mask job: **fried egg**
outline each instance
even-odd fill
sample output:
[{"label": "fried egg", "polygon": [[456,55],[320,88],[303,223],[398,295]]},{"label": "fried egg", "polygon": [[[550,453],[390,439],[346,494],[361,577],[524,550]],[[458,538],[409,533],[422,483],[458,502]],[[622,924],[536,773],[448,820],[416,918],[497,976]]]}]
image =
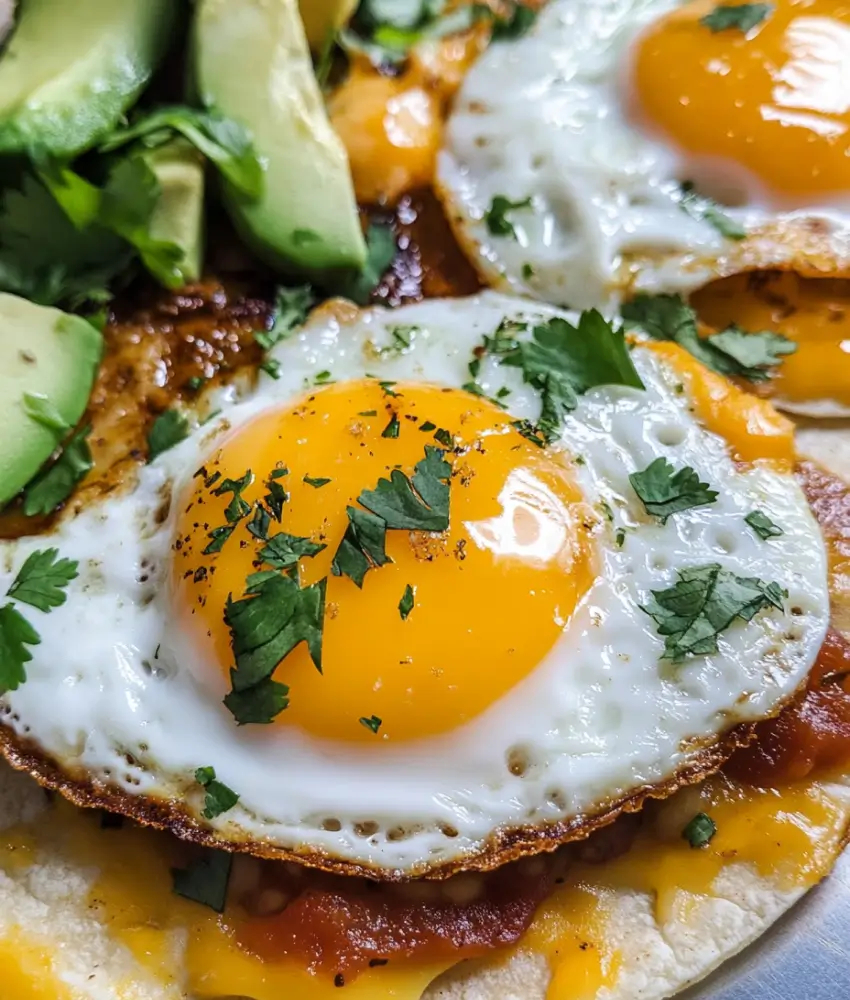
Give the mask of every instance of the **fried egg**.
[{"label": "fried egg", "polygon": [[[794,476],[792,426],[767,404],[703,370],[674,344],[636,345],[630,355],[643,388],[598,385],[579,397],[548,444],[526,431],[541,414],[540,390],[484,346],[499,332],[526,341],[570,316],[551,308],[487,292],[479,297],[338,314],[328,308],[274,350],[279,379],[260,374],[258,384],[139,471],[138,484],[61,520],[49,535],[2,542],[0,592],[5,593],[30,553],[51,546],[80,565],[63,604],[47,613],[21,606],[38,634],[23,684],[0,697],[0,720],[17,746],[11,756],[79,800],[111,806],[208,843],[389,879],[487,866],[585,834],[649,794],[661,796],[717,767],[742,732],[734,727],[775,714],[803,683],[822,643],[830,614],[823,540]],[[306,631],[273,672],[273,682],[287,685],[289,704],[261,726],[232,711],[233,662],[281,640],[272,607],[252,603],[251,589],[270,569],[259,547],[278,531],[304,545],[295,556],[300,593],[324,602],[321,639]],[[690,570],[707,566],[775,586],[775,601],[720,630],[716,649],[672,663],[647,605]],[[412,481],[432,513],[447,499],[448,528],[386,530],[386,552],[361,575],[333,570],[364,492]],[[661,458],[709,483],[717,498],[664,519],[649,513],[628,478]],[[209,769],[239,799],[211,819],[197,769]],[[234,648],[234,601],[252,617],[252,639]],[[744,520],[757,509],[782,530],[765,540]],[[257,526],[258,499],[273,512],[276,492],[279,522]],[[422,467],[448,462],[442,493]],[[37,764],[41,755],[65,776]]]},{"label": "fried egg", "polygon": [[[847,276],[850,271],[850,192],[847,169],[850,152],[850,4],[827,0],[779,0],[767,5],[742,5],[710,0],[553,0],[540,14],[531,32],[520,40],[492,45],[468,73],[449,122],[439,162],[438,184],[460,242],[489,284],[573,308],[613,304],[640,291],[689,294],[712,280],[758,269],[790,270],[811,278]],[[813,375],[806,386],[806,397],[824,398]]]}]

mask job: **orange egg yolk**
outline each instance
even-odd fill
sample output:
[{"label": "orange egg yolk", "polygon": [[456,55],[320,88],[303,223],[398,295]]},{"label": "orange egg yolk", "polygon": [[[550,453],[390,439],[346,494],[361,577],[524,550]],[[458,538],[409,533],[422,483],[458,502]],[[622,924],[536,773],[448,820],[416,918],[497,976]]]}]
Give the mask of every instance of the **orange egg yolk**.
[{"label": "orange egg yolk", "polygon": [[772,0],[766,18],[746,32],[734,27],[713,31],[701,21],[719,6],[712,0],[694,0],[651,25],[639,41],[634,56],[630,90],[639,117],[685,152],[697,183],[719,165],[743,169],[779,201],[847,192],[850,166],[850,4],[832,0]]},{"label": "orange egg yolk", "polygon": [[769,330],[786,336],[798,345],[796,353],[785,357],[770,382],[758,387],[789,402],[801,404],[815,400],[830,400],[850,406],[850,281],[837,279],[807,279],[790,272],[759,272],[752,274],[742,274],[710,284],[692,296],[691,302],[702,322],[715,331],[734,323],[749,331]]},{"label": "orange egg yolk", "polygon": [[[289,686],[289,705],[274,721],[323,738],[352,741],[408,740],[450,730],[474,718],[540,665],[594,577],[590,537],[596,519],[570,476],[568,460],[528,442],[495,404],[460,391],[418,384],[386,386],[367,379],[325,387],[301,399],[294,407],[266,412],[229,435],[181,499],[174,548],[174,576],[181,622],[219,686],[235,664],[230,631],[223,618],[228,597],[243,598],[248,575],[264,568],[257,555],[262,544],[248,530],[249,517],[243,518],[217,554],[203,555],[213,529],[226,524],[225,509],[233,495],[214,495],[223,478],[239,479],[250,469],[253,479],[241,494],[248,505],[262,500],[274,470],[287,493],[280,522],[272,520],[268,535],[283,531],[326,546],[319,554],[300,559],[298,580],[302,588],[327,578],[321,674],[302,641],[277,667],[273,679]],[[387,530],[385,551],[392,561],[367,571],[361,590],[349,576],[332,574],[332,561],[349,524],[346,508],[396,470],[411,478],[427,447],[442,448],[446,431],[451,437],[444,455],[450,466],[448,531]],[[399,606],[408,586],[414,601],[406,618]],[[377,734],[358,720],[375,716],[382,721]]]}]

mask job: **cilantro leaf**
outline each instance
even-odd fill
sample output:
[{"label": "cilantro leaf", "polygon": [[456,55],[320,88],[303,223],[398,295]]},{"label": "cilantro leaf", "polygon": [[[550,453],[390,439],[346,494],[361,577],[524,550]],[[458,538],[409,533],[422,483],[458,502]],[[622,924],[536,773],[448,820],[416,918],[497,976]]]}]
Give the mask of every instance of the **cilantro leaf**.
[{"label": "cilantro leaf", "polygon": [[384,438],[395,439],[399,437],[400,429],[401,425],[397,415],[393,413],[389,422],[382,432],[381,436]]},{"label": "cilantro leaf", "polygon": [[134,256],[133,248],[119,237],[98,225],[78,230],[43,183],[33,173],[23,174],[18,188],[8,187],[0,201],[0,290],[20,295],[40,304],[49,305],[64,303],[74,309],[86,301],[104,301],[111,297],[107,287],[128,268]]},{"label": "cilantro leaf", "polygon": [[700,812],[686,825],[682,833],[682,837],[687,840],[692,848],[696,849],[706,847],[717,833],[717,826],[711,817],[704,812]]},{"label": "cilantro leaf", "polygon": [[434,531],[440,532],[449,529],[449,481],[452,467],[445,461],[441,449],[426,445],[424,459],[417,463],[412,480],[398,470],[393,470],[389,479],[379,479],[376,489],[362,492],[357,500],[361,505],[385,521],[387,528],[407,530]]},{"label": "cilantro leaf", "polygon": [[748,622],[760,611],[769,606],[782,610],[782,598],[788,594],[775,583],[766,584],[756,578],[743,578],[721,568],[718,563],[679,571],[676,585],[663,591],[652,591],[652,599],[641,609],[655,620],[659,635],[665,636],[665,650],[662,658],[678,663],[690,656],[706,655],[717,652],[717,637],[737,618]]},{"label": "cilantro leaf", "polygon": [[723,236],[736,241],[745,239],[747,234],[743,226],[730,216],[721,210],[711,199],[697,194],[691,181],[682,184],[679,202],[680,206],[685,213],[698,220],[703,220],[712,226]]},{"label": "cilantro leaf", "polygon": [[75,487],[91,469],[93,464],[87,438],[91,431],[91,426],[87,425],[75,433],[67,442],[58,458],[46,469],[37,475],[26,487],[23,494],[23,512],[27,516],[47,515],[57,509],[72,493]]},{"label": "cilantro leaf", "polygon": [[677,471],[664,457],[658,457],[644,470],[630,475],[629,480],[633,488],[649,514],[660,518],[663,525],[672,514],[716,502],[718,494],[716,491],[709,489],[707,483],[700,482],[698,474],[690,467],[683,467]]},{"label": "cilantro leaf", "polygon": [[335,293],[349,299],[359,305],[367,305],[370,301],[373,293],[395,258],[397,246],[394,233],[391,225],[372,223],[366,232],[367,258],[365,266],[360,272],[348,275],[339,280],[334,289]]},{"label": "cilantro leaf", "polygon": [[58,550],[54,548],[33,551],[23,564],[8,591],[8,596],[45,612],[66,602],[65,590],[71,581],[78,577],[78,561],[58,557]]},{"label": "cilantro leaf", "polygon": [[797,344],[782,335],[768,331],[746,332],[735,326],[705,338],[699,335],[696,312],[678,295],[650,295],[641,293],[622,307],[622,315],[628,324],[637,326],[654,339],[675,342],[711,370],[727,376],[743,378],[755,383],[765,381],[773,377],[771,369],[781,362],[783,356],[797,351]]},{"label": "cilantro leaf", "polygon": [[784,356],[795,353],[798,348],[796,343],[783,335],[768,331],[748,332],[733,324],[722,331],[707,337],[708,343],[722,355],[725,365],[733,369],[730,373],[754,382],[764,382],[772,376],[768,369],[781,363]]},{"label": "cilantro leaf", "polygon": [[718,4],[713,11],[700,19],[700,24],[708,28],[714,33],[731,29],[736,29],[746,34],[765,20],[773,11],[774,4],[770,3],[740,3],[738,4],[722,5]]},{"label": "cilantro leaf", "polygon": [[304,483],[316,489],[319,489],[333,481],[329,478],[319,477],[311,477],[306,474],[303,478]]},{"label": "cilantro leaf", "polygon": [[204,854],[185,868],[171,870],[173,891],[178,895],[205,906],[220,914],[224,912],[230,875],[234,856],[228,852],[205,849]]},{"label": "cilantro leaf", "polygon": [[377,734],[382,724],[382,719],[375,715],[368,717],[361,717],[359,720],[360,724],[375,734]]},{"label": "cilantro leaf", "polygon": [[361,0],[351,27],[340,32],[340,42],[346,50],[362,53],[379,69],[398,66],[405,61],[411,49],[423,41],[442,37],[469,29],[480,17],[474,5],[458,7],[446,13],[446,0]]},{"label": "cilantro leaf", "polygon": [[289,534],[285,532],[280,532],[268,538],[267,545],[260,549],[258,556],[263,563],[277,570],[288,570],[296,566],[302,557],[313,557],[325,549],[326,545],[322,543],[314,543],[308,538]]},{"label": "cilantro leaf", "polygon": [[528,197],[524,199],[513,201],[502,195],[495,195],[484,216],[484,221],[490,234],[495,236],[508,237],[516,240],[517,236],[514,225],[508,217],[508,213],[532,207],[532,198]]},{"label": "cilantro leaf", "polygon": [[278,286],[275,295],[275,309],[273,315],[273,322],[270,330],[255,332],[254,338],[264,351],[268,351],[287,338],[306,321],[308,315],[316,300],[314,289],[309,285],[290,287]]},{"label": "cilantro leaf", "polygon": [[332,562],[332,573],[336,576],[348,576],[361,589],[366,573],[373,568],[379,567],[391,561],[385,550],[387,525],[383,518],[350,506],[346,508],[349,524]]},{"label": "cilantro leaf", "polygon": [[213,819],[234,807],[239,800],[239,795],[235,793],[227,786],[216,779],[216,773],[213,767],[204,767],[196,769],[195,780],[206,790],[205,807],[202,814],[207,819]]},{"label": "cilantro leaf", "polygon": [[16,690],[26,679],[25,664],[33,658],[26,646],[39,644],[41,640],[38,633],[11,603],[0,607],[0,692]]},{"label": "cilantro leaf", "polygon": [[[290,689],[286,685],[267,678],[244,690],[232,690],[222,701],[234,717],[239,725],[256,724],[270,724],[274,718],[287,708],[289,704],[288,694]],[[235,671],[231,670],[231,682],[233,682]]]},{"label": "cilantro leaf", "polygon": [[496,346],[501,363],[522,369],[524,381],[531,384],[541,392],[542,408],[537,427],[527,426],[535,443],[548,443],[560,437],[565,414],[576,407],[578,395],[597,385],[616,384],[643,389],[643,385],[634,366],[622,331],[616,329],[595,310],[582,312],[577,327],[559,316],[534,327],[531,341],[519,342],[509,338]]},{"label": "cilantro leaf", "polygon": [[240,124],[213,111],[203,111],[184,106],[169,106],[147,113],[130,125],[119,127],[101,143],[100,152],[111,152],[137,140],[150,148],[161,145],[170,140],[175,132],[180,133],[220,170],[223,176],[242,194],[253,201],[262,195],[264,183],[263,169],[247,132]]},{"label": "cilantro leaf", "polygon": [[516,0],[511,0],[506,14],[502,15],[492,10],[487,4],[477,3],[473,5],[479,19],[492,21],[492,32],[491,37],[493,41],[504,41],[518,39],[527,33],[537,20],[537,11]]},{"label": "cilantro leaf", "polygon": [[321,673],[322,661],[322,636],[326,583],[326,579],[302,589],[295,580],[285,575],[276,575],[267,579],[248,596],[237,601],[228,600],[225,610],[225,621],[230,629],[236,668],[231,674],[234,690],[243,691],[270,677],[282,661],[301,641],[306,642],[314,664]]},{"label": "cilantro leaf", "polygon": [[777,537],[783,535],[784,531],[761,510],[754,510],[745,516],[744,520],[762,540],[766,540],[772,537]]},{"label": "cilantro leaf", "polygon": [[156,418],[148,433],[149,461],[154,461],[158,456],[181,442],[189,435],[189,420],[177,410],[166,410]]},{"label": "cilantro leaf", "polygon": [[398,606],[401,619],[406,621],[414,606],[414,588],[408,583]]}]

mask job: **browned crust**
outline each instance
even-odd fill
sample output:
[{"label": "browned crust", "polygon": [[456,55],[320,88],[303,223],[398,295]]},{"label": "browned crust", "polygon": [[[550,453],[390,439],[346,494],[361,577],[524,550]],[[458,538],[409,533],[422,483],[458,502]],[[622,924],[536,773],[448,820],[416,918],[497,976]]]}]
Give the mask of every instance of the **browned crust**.
[{"label": "browned crust", "polygon": [[114,784],[95,781],[84,775],[74,775],[28,740],[0,723],[0,752],[14,769],[28,773],[43,787],[59,792],[77,807],[104,809],[130,818],[143,825],[169,831],[185,841],[208,847],[272,860],[293,862],[335,874],[364,877],[385,882],[406,882],[417,878],[443,879],[465,871],[489,871],[526,856],[553,851],[567,843],[585,839],[595,831],[612,823],[620,814],[638,812],[647,800],[667,798],[680,788],[700,782],[718,770],[736,749],[748,745],[754,737],[754,727],[748,724],[734,727],[713,744],[702,748],[668,780],[659,784],[642,786],[620,799],[608,803],[595,813],[558,822],[517,828],[503,828],[494,832],[479,852],[430,866],[423,865],[406,872],[345,861],[317,851],[296,851],[260,841],[228,841],[197,821],[179,800],[147,798],[132,794]]}]

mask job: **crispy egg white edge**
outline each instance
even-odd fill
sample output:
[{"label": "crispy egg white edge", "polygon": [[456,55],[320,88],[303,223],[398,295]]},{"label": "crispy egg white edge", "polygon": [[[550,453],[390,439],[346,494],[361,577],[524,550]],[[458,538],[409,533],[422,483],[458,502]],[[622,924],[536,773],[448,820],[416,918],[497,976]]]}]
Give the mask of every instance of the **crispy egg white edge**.
[{"label": "crispy egg white edge", "polygon": [[[175,511],[160,525],[155,513],[192,476],[221,436],[271,405],[298,397],[320,369],[337,378],[425,379],[452,387],[466,382],[473,348],[505,318],[545,319],[562,313],[550,308],[488,292],[467,300],[433,301],[393,311],[369,310],[347,325],[322,317],[276,348],[282,379],[263,379],[252,399],[238,403],[141,471],[136,492],[91,506],[47,535],[1,544],[0,591],[5,591],[28,553],[52,545],[81,564],[65,605],[47,614],[23,608],[42,636],[22,687],[0,698],[0,720],[65,764],[138,795],[178,797],[199,821],[204,793],[192,782],[195,767],[209,766],[242,797],[237,807],[208,824],[230,840],[253,839],[395,870],[447,861],[477,851],[496,828],[538,824],[584,814],[639,787],[661,782],[688,759],[687,740],[709,738],[734,724],[767,716],[802,683],[820,648],[829,617],[825,550],[819,530],[794,479],[763,469],[737,470],[724,441],[701,428],[691,416],[676,373],[643,348],[633,354],[648,391],[614,387],[591,390],[568,419],[563,441],[586,461],[574,471],[587,500],[613,512],[597,539],[599,576],[551,653],[530,676],[478,718],[458,731],[408,744],[363,747],[313,740],[297,732],[237,726],[220,701],[226,689],[218,675],[200,682],[204,664],[175,660],[168,579]],[[722,634],[719,653],[672,668],[659,659],[664,645],[639,605],[676,580],[676,569],[716,562],[741,575],[777,581],[790,590],[784,613],[771,610]],[[665,527],[646,517],[626,478],[660,455],[695,469],[721,492],[716,504],[671,518]],[[519,373],[486,360],[479,378],[487,393],[510,387],[509,412],[513,417],[535,419],[541,402]],[[742,521],[753,507],[761,507],[786,530],[782,537],[762,543]],[[419,329],[409,350],[376,358],[375,347],[392,345],[391,330],[401,322]],[[518,747],[530,764],[523,777],[509,773],[507,755]],[[374,837],[357,836],[356,825],[372,821],[380,826]],[[322,830],[326,818],[340,819],[341,831]],[[407,839],[387,840],[387,830],[406,829]],[[628,532],[622,550],[613,541],[619,527]],[[439,831],[443,824],[458,830],[454,839]]]},{"label": "crispy egg white edge", "polygon": [[[518,40],[493,44],[468,72],[450,117],[438,163],[438,186],[459,240],[491,285],[568,307],[615,306],[622,294],[637,291],[690,293],[716,277],[738,271],[727,260],[742,245],[724,238],[709,222],[692,218],[677,204],[681,181],[689,180],[674,148],[641,132],[628,121],[621,88],[630,57],[629,48],[644,28],[686,0],[552,0],[542,11],[530,32]],[[794,260],[793,242],[758,237],[758,228],[768,221],[781,223],[816,218],[824,228],[823,249],[850,265],[850,214],[834,205],[814,205],[805,211],[773,212],[756,203],[723,211],[744,227],[754,241],[753,267],[781,266]],[[496,194],[517,201],[532,196],[532,207],[509,214],[518,239],[491,236],[484,221],[485,212]],[[650,255],[655,261],[630,274],[629,257]],[[522,276],[526,265],[534,269],[531,277]]]}]

